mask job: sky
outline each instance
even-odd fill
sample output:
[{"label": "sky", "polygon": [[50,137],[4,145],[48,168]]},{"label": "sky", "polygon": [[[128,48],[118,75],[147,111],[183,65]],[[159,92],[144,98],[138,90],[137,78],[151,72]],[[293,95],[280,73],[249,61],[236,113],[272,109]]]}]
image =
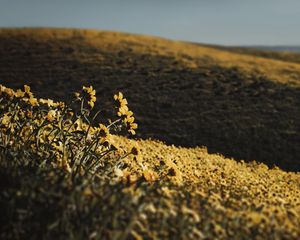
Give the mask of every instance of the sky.
[{"label": "sky", "polygon": [[18,0],[0,0],[0,27],[49,27],[82,28],[117,31],[158,36],[171,39],[211,44],[230,45],[300,45],[300,0],[106,0]]}]

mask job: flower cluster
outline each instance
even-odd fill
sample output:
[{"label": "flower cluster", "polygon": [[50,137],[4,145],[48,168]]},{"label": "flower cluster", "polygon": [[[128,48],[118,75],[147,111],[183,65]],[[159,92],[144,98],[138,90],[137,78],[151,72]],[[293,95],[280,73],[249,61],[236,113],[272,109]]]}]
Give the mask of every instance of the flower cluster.
[{"label": "flower cluster", "polygon": [[16,94],[13,90],[4,86],[0,84],[0,96],[7,97],[8,99],[12,99]]},{"label": "flower cluster", "polygon": [[[285,172],[277,168],[269,169],[265,164],[240,162],[215,154],[209,154],[205,148],[198,147],[190,149],[172,146],[167,146],[160,142],[148,140],[134,140],[119,136],[112,135],[114,128],[101,122],[94,125],[89,115],[92,106],[88,103],[95,94],[92,88],[84,89],[77,97],[75,103],[79,103],[80,109],[75,110],[67,104],[37,98],[37,105],[29,88],[15,91],[0,85],[0,177],[1,183],[0,202],[8,209],[1,212],[4,226],[0,234],[0,239],[53,239],[61,236],[71,240],[75,236],[79,239],[267,239],[300,239],[300,173]],[[134,119],[127,106],[127,101],[120,92],[114,97],[118,104],[118,119],[113,123],[134,123]],[[47,214],[51,217],[45,217],[45,206],[47,206]]]},{"label": "flower cluster", "polygon": [[[111,127],[99,122],[98,126],[92,125],[95,118],[90,116],[90,110],[94,107],[96,100],[96,92],[92,86],[88,87],[83,87],[81,93],[75,93],[76,99],[72,103],[79,103],[80,107],[74,108],[67,104],[60,102],[56,102],[50,99],[39,99],[35,98],[29,86],[25,85],[23,90],[19,89],[15,91],[0,84],[0,144],[5,148],[9,146],[12,151],[16,151],[15,155],[20,152],[20,148],[29,155],[37,153],[36,162],[44,163],[49,162],[53,165],[61,167],[76,175],[84,163],[86,173],[98,171],[103,164],[102,157],[117,149],[111,141],[110,136]],[[115,123],[124,122],[130,126],[129,132],[131,132],[137,127],[134,123],[133,113],[127,109],[127,101],[122,97],[122,107],[126,109],[120,119],[115,121]]]},{"label": "flower cluster", "polygon": [[91,109],[93,109],[96,101],[96,91],[92,86],[88,87],[84,86],[83,85],[81,93],[77,92],[75,92],[75,96],[77,100],[81,101],[83,104],[85,100],[90,108]]},{"label": "flower cluster", "polygon": [[135,130],[136,130],[138,126],[137,123],[134,122],[135,119],[133,115],[133,112],[129,110],[128,105],[127,99],[123,97],[123,95],[120,91],[119,93],[114,95],[114,98],[117,103],[118,112],[117,113],[118,116],[121,117],[124,123],[128,129],[128,132],[134,135],[136,134]]},{"label": "flower cluster", "polygon": [[93,108],[96,101],[96,90],[94,90],[92,86],[88,87],[83,86],[85,87],[83,87],[83,92],[85,92],[88,96],[88,105],[92,108]]}]

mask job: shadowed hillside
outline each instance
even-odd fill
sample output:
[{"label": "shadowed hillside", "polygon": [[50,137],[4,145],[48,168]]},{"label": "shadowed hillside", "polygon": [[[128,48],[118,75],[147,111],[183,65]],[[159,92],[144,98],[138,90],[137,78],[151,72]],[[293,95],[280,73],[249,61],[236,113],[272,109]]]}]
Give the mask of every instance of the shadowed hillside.
[{"label": "shadowed hillside", "polygon": [[230,52],[248,55],[253,56],[257,56],[266,58],[271,59],[275,59],[288,62],[300,63],[300,46],[299,48],[295,47],[290,49],[288,47],[284,48],[284,47],[280,48],[280,47],[276,48],[276,47],[272,48],[272,47],[250,47],[228,47],[222,46],[206,45],[206,46],[222,50],[226,50]]},{"label": "shadowed hillside", "polygon": [[27,29],[23,30],[0,30],[0,82],[11,87],[20,87],[25,83],[31,85],[33,90],[39,96],[65,100],[65,93],[78,89],[83,85],[93,85],[97,91],[97,95],[110,104],[112,94],[121,90],[127,97],[140,125],[138,137],[159,139],[171,144],[186,146],[207,146],[209,152],[218,152],[237,159],[257,160],[271,165],[275,164],[285,169],[300,170],[300,130],[300,64],[244,55],[211,48],[156,38],[108,32],[77,30],[58,30]]}]

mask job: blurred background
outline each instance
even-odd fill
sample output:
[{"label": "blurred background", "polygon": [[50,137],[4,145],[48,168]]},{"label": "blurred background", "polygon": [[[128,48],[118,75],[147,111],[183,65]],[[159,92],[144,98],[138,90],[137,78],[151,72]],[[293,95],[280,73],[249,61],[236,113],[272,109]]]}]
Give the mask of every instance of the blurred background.
[{"label": "blurred background", "polygon": [[186,1],[172,0],[153,1],[139,0],[111,0],[107,1],[97,0],[24,0],[0,0],[0,27],[52,27],[87,28],[153,35],[172,39],[211,44],[242,46],[277,46],[297,50],[296,46],[300,46],[300,33],[299,29],[300,19],[300,0],[254,0],[250,1],[232,0],[223,1],[219,0],[190,0]]}]

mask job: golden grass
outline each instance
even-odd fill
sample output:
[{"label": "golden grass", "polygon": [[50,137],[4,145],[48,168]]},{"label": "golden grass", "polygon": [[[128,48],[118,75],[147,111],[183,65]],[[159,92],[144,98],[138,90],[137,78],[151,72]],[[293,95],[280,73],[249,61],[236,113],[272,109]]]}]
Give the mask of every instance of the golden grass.
[{"label": "golden grass", "polygon": [[[0,78],[2,83],[10,87],[18,88],[25,84],[30,85],[39,97],[44,97],[67,101],[67,92],[74,91],[84,85],[93,85],[103,100],[103,104],[99,108],[109,108],[111,97],[116,91],[122,91],[127,95],[140,125],[138,137],[158,139],[179,146],[207,146],[209,152],[220,153],[228,157],[248,161],[255,160],[266,163],[270,166],[276,165],[284,169],[298,171],[300,167],[299,159],[300,149],[295,143],[299,140],[299,79],[299,64],[290,62],[229,52],[224,50],[164,39],[155,37],[91,30],[53,29],[1,29],[0,34]],[[105,111],[106,117],[110,117],[109,111]]]},{"label": "golden grass", "polygon": [[[67,143],[70,154],[64,154],[61,144],[48,146],[43,137],[43,142],[39,141],[39,131],[33,131],[37,126],[29,119],[26,127],[35,134],[24,144],[20,141],[9,141],[8,135],[15,139],[8,128],[12,115],[2,108],[8,101],[0,101],[1,142],[0,151],[0,238],[7,239],[160,239],[300,239],[300,173],[284,171],[276,167],[269,167],[252,159],[297,171],[299,167],[299,104],[300,64],[229,52],[224,50],[152,37],[91,30],[47,29],[0,29],[1,52],[0,79],[6,84],[17,87],[26,83],[38,91],[38,97],[52,97],[67,100],[66,94],[83,84],[95,86],[84,88],[88,108],[100,109],[103,117],[111,116],[106,110],[113,93],[123,89],[141,129],[136,134],[142,138],[154,137],[168,141],[169,145],[156,140],[129,139],[125,137],[108,134],[107,122],[100,125],[98,131],[76,121],[76,130],[68,124],[59,137],[61,143],[69,138],[78,141],[76,145]],[[33,97],[28,87],[26,103],[34,106],[21,121],[33,116],[50,121],[55,131],[61,132],[62,128],[56,118],[59,108],[66,105]],[[135,133],[136,126],[122,94],[116,94],[115,99],[119,102],[118,113],[130,133]],[[112,151],[97,162],[94,157],[104,152],[88,147],[93,134],[106,139],[101,142],[103,149],[110,146]],[[74,164],[74,159],[82,159],[81,148],[89,157],[79,165]],[[225,157],[221,154],[210,154],[211,149],[235,158]],[[177,147],[175,145],[198,146],[193,148]],[[96,103],[96,90],[101,101]],[[52,151],[34,151],[38,149],[49,149]],[[10,95],[13,90],[6,90]],[[30,151],[25,146],[33,147]]]},{"label": "golden grass", "polygon": [[[172,57],[183,63],[188,68],[193,68],[197,67],[194,61],[187,60],[190,58],[199,60],[200,65],[203,58],[209,59],[209,64],[216,64],[227,68],[238,67],[249,74],[256,72],[267,76],[270,80],[281,83],[292,84],[296,86],[300,86],[299,77],[300,79],[300,65],[297,63],[268,59],[258,56],[254,56],[241,54],[219,49],[177,41],[173,41],[157,37],[129,34],[114,32],[94,30],[88,30],[52,29],[19,29],[15,30],[9,29],[0,29],[0,34],[12,37],[22,35],[37,38],[41,40],[48,41],[52,39],[67,39],[75,36],[84,37],[84,41],[92,46],[104,48],[109,46],[129,44],[131,46],[132,50],[138,53],[145,53],[150,47],[153,55]],[[99,36],[101,39],[99,42]]]}]

